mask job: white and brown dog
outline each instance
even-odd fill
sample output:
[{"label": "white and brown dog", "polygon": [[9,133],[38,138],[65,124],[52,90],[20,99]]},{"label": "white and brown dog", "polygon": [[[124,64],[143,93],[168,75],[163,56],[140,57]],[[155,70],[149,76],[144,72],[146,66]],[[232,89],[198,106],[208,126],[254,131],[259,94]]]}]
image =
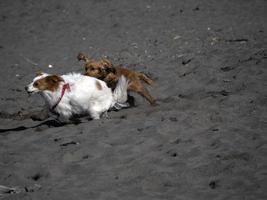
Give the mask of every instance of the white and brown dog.
[{"label": "white and brown dog", "polygon": [[34,81],[25,87],[25,88],[28,93],[34,93],[38,92],[45,100],[46,104],[51,111],[58,114],[60,122],[68,122],[75,115],[81,115],[88,114],[94,119],[99,119],[102,114],[107,112],[110,109],[114,107],[117,109],[127,106],[127,92],[128,82],[124,76],[121,77],[114,91],[109,88],[104,81],[91,77],[82,75],[77,73],[72,73],[65,75],[60,76],[58,75],[52,75],[45,73],[40,73],[32,80]]}]

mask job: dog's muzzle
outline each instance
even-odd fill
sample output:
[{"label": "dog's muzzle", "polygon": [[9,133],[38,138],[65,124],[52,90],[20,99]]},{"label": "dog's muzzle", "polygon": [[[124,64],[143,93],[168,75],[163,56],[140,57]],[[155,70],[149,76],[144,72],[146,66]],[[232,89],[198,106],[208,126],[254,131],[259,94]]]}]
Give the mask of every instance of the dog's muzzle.
[{"label": "dog's muzzle", "polygon": [[28,86],[25,86],[24,88],[29,95],[30,93],[31,95],[32,91],[30,91]]}]

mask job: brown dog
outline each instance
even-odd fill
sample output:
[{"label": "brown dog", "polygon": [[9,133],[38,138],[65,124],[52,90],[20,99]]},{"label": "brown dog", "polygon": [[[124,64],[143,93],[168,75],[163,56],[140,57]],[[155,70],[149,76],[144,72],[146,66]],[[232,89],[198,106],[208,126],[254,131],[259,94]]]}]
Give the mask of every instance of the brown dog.
[{"label": "brown dog", "polygon": [[143,85],[141,81],[143,81],[150,85],[154,84],[152,80],[142,73],[133,71],[122,67],[123,66],[115,66],[107,59],[95,60],[88,58],[85,54],[81,53],[79,53],[77,57],[78,61],[82,60],[85,61],[85,75],[91,76],[97,78],[106,82],[109,87],[113,89],[115,88],[120,76],[123,75],[129,80],[128,90],[131,91],[135,92],[139,94],[148,100],[151,105],[156,105],[156,103],[155,99],[151,96],[147,90]]}]

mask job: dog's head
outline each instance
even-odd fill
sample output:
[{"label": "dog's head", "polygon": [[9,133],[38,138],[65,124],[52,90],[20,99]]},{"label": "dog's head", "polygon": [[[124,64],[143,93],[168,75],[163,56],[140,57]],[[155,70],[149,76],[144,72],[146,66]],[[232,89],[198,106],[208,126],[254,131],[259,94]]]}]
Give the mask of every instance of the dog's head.
[{"label": "dog's head", "polygon": [[65,82],[64,81],[60,76],[56,75],[52,75],[45,73],[39,72],[35,78],[34,77],[33,82],[26,86],[25,89],[28,93],[34,93],[44,91],[49,91],[53,92],[57,90],[59,87],[61,82]]},{"label": "dog's head", "polygon": [[91,76],[100,79],[104,79],[108,74],[113,73],[115,74],[115,69],[112,63],[107,59],[102,59],[98,61],[91,61],[86,63],[85,66],[85,75]]},{"label": "dog's head", "polygon": [[107,59],[95,60],[92,59],[87,56],[83,53],[79,53],[77,56],[77,58],[80,62],[82,59],[85,63],[85,75],[94,77],[103,80],[108,74],[113,73],[115,74],[115,69],[111,61]]}]

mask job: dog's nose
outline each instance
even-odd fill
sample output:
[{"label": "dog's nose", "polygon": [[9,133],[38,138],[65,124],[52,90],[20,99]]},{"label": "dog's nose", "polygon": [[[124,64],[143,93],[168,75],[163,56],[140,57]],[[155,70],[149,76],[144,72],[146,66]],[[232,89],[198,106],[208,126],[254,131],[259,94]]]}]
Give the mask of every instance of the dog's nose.
[{"label": "dog's nose", "polygon": [[26,86],[24,87],[27,92],[28,90],[28,86]]}]

